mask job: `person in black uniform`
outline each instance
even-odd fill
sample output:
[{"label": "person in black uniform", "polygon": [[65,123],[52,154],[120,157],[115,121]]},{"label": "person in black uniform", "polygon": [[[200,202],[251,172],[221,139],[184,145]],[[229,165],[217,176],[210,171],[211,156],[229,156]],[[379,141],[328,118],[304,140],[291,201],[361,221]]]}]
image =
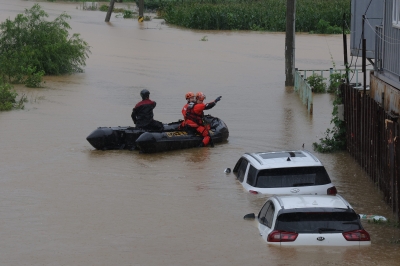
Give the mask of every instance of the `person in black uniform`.
[{"label": "person in black uniform", "polygon": [[149,99],[150,92],[146,89],[143,89],[140,94],[143,100],[136,104],[136,105],[133,109],[131,116],[133,121],[137,128],[140,128],[145,130],[154,131],[161,131],[164,129],[162,123],[158,121],[153,119],[154,113],[153,115],[153,110],[156,106],[156,102]]}]

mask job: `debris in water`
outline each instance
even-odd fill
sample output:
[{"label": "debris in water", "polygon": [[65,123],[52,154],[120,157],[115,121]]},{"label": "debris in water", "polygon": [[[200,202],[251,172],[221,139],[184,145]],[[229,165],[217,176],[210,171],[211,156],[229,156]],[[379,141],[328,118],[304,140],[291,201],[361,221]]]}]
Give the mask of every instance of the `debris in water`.
[{"label": "debris in water", "polygon": [[381,221],[385,222],[388,220],[385,217],[377,215],[371,215],[363,214],[359,214],[360,218],[360,219],[367,220]]}]

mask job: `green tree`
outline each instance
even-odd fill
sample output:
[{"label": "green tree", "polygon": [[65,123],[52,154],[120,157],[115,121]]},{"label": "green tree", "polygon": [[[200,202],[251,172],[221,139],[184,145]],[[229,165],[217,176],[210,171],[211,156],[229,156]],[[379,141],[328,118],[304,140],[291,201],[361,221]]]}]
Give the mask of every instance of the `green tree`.
[{"label": "green tree", "polygon": [[[85,62],[90,52],[90,48],[86,42],[80,38],[80,35],[75,33],[71,35],[68,32],[71,28],[67,21],[71,17],[64,12],[53,21],[46,21],[48,14],[41,9],[40,5],[36,4],[30,9],[26,9],[24,14],[18,14],[14,20],[7,19],[6,21],[0,24],[0,75],[9,82],[14,83],[21,83],[25,82],[27,77],[37,76],[46,75],[53,75],[66,74],[83,71],[82,67],[85,66]],[[35,69],[33,74],[31,69]]]}]

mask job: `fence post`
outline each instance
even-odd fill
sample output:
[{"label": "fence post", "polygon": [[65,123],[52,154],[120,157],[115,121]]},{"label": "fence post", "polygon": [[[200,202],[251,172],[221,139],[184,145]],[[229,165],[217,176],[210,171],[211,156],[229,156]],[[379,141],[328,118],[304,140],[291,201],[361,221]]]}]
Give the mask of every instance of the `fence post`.
[{"label": "fence post", "polygon": [[358,69],[355,70],[356,74],[356,86],[358,86],[358,73],[359,75],[358,71],[359,73]]}]

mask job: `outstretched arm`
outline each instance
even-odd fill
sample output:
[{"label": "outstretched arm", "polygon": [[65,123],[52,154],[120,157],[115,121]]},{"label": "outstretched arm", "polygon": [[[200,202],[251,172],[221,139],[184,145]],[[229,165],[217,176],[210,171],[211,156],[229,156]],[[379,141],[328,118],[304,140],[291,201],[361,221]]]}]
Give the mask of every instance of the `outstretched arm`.
[{"label": "outstretched arm", "polygon": [[205,104],[205,106],[204,110],[207,110],[212,108],[217,104],[215,102],[212,102]]},{"label": "outstretched arm", "polygon": [[220,96],[216,98],[214,102],[212,102],[205,104],[205,110],[207,110],[213,108],[216,104],[217,102],[221,100],[222,96]]}]

